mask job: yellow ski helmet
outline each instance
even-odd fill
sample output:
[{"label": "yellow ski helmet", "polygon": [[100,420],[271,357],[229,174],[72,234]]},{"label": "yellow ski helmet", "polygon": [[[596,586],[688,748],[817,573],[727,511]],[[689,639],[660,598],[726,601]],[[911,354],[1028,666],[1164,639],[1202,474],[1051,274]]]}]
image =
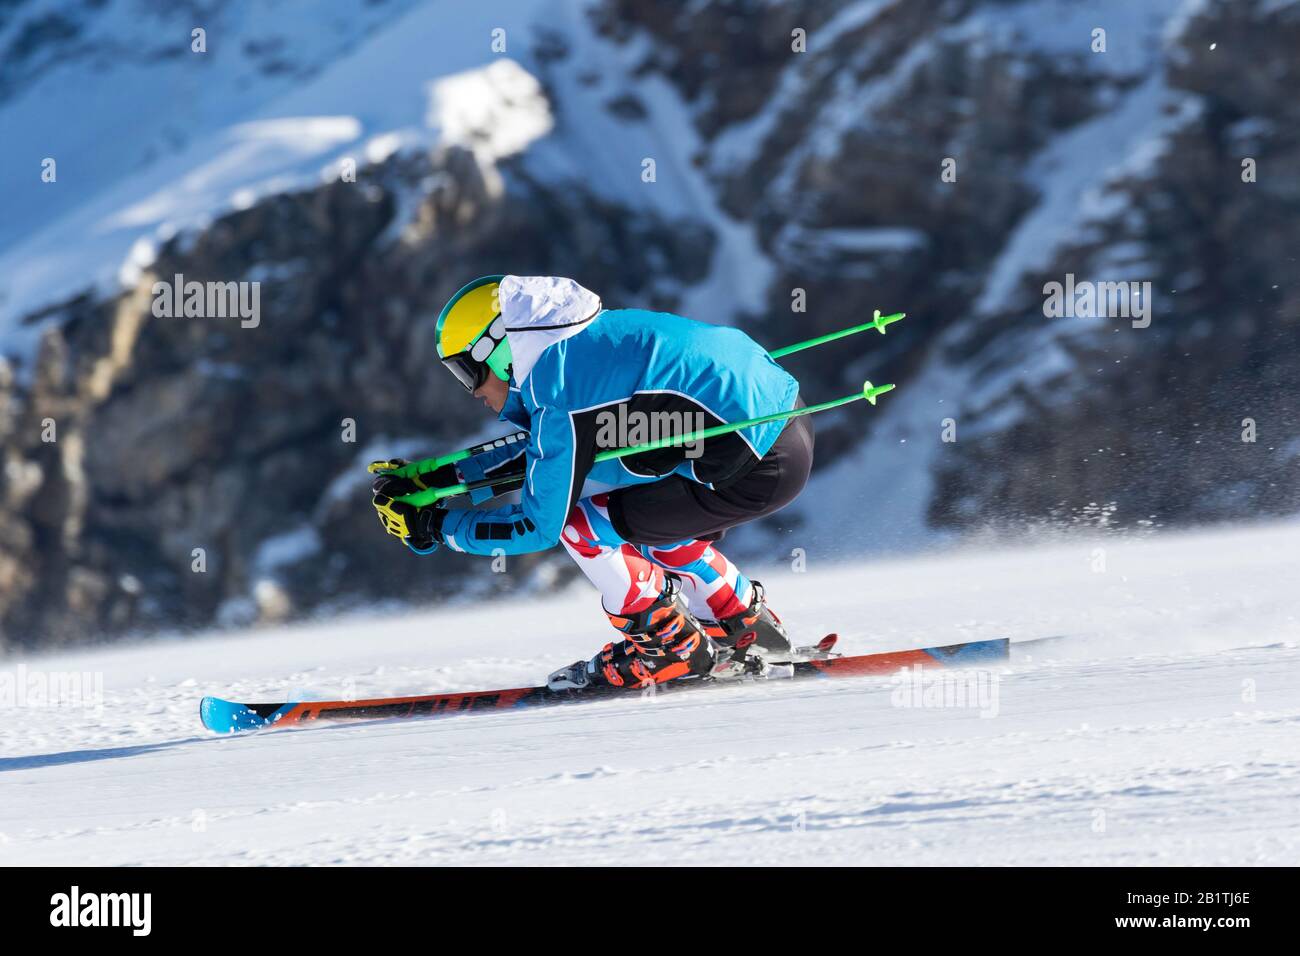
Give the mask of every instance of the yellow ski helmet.
[{"label": "yellow ski helmet", "polygon": [[500,307],[498,286],[505,275],[491,275],[478,278],[465,285],[447,302],[438,317],[435,333],[437,352],[442,362],[468,390],[473,391],[483,384],[489,371],[504,381],[509,381],[512,359]]}]

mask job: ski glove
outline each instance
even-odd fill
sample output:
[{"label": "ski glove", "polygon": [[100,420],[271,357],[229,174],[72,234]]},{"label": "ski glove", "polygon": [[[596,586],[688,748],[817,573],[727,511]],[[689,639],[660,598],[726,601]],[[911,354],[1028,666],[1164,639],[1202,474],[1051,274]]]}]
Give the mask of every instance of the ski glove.
[{"label": "ski glove", "polygon": [[372,483],[373,498],[372,502],[387,532],[402,539],[409,548],[419,554],[429,554],[437,549],[446,512],[436,504],[420,507],[395,500],[400,497],[430,487],[443,487],[460,482],[454,465],[445,465],[438,469],[410,478],[381,473],[385,469],[397,469],[407,463],[401,458],[382,462],[374,462],[369,467],[372,472],[379,471]]},{"label": "ski glove", "polygon": [[383,494],[375,494],[372,501],[387,532],[402,539],[409,548],[419,554],[429,554],[436,550],[441,537],[441,528],[447,512],[437,504],[419,507],[402,502]]},{"label": "ski glove", "polygon": [[394,471],[408,464],[402,457],[387,460],[370,462],[368,471],[376,475],[372,482],[372,491],[376,494],[382,494],[394,498],[430,488],[441,488],[461,483],[461,478],[455,465],[451,464],[444,465],[437,469],[420,473],[417,477],[406,478],[386,473]]}]

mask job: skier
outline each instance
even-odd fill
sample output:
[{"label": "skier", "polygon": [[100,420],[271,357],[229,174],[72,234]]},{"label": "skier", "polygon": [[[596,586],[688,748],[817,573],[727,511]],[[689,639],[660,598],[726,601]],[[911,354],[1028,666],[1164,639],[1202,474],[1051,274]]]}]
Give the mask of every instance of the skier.
[{"label": "skier", "polygon": [[[590,659],[552,673],[548,683],[555,690],[602,684],[634,688],[691,675],[733,676],[740,670],[790,659],[792,645],[758,582],[751,582],[715,546],[727,529],[781,509],[802,492],[813,458],[813,431],[808,416],[752,426],[720,437],[593,464],[603,448],[639,443],[609,430],[614,424],[667,422],[669,436],[800,407],[797,381],[743,332],[640,309],[604,309],[598,296],[569,278],[493,275],[477,279],[460,289],[443,308],[436,325],[437,355],[464,387],[525,436],[414,479],[380,473],[373,483],[374,503],[388,529],[421,555],[442,545],[469,554],[527,553],[562,544],[601,594],[604,611],[621,636]],[[425,488],[509,476],[523,477],[520,503],[492,508],[416,507],[393,499]],[[500,491],[494,486],[472,494],[475,506]],[[393,469],[405,463],[398,459],[373,465],[371,470]]]}]

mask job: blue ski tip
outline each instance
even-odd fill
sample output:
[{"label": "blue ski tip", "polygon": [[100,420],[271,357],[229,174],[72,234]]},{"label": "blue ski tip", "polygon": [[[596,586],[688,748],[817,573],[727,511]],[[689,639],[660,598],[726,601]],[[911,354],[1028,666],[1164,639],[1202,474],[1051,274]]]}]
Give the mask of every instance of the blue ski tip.
[{"label": "blue ski tip", "polygon": [[1009,639],[999,638],[944,647],[926,648],[925,652],[946,664],[963,666],[967,665],[1007,660],[1009,653]]},{"label": "blue ski tip", "polygon": [[245,705],[213,697],[204,697],[200,704],[200,717],[205,728],[218,733],[227,734],[255,729],[265,726],[269,721]]}]

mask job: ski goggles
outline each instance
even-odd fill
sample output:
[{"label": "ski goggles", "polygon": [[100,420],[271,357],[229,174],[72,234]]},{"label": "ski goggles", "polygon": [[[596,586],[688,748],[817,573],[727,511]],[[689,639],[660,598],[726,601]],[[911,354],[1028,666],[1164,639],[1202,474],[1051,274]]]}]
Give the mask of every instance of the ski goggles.
[{"label": "ski goggles", "polygon": [[504,380],[508,380],[511,361],[503,318],[499,315],[471,346],[468,350],[440,359],[463,386],[472,393],[485,382],[490,370]]}]

